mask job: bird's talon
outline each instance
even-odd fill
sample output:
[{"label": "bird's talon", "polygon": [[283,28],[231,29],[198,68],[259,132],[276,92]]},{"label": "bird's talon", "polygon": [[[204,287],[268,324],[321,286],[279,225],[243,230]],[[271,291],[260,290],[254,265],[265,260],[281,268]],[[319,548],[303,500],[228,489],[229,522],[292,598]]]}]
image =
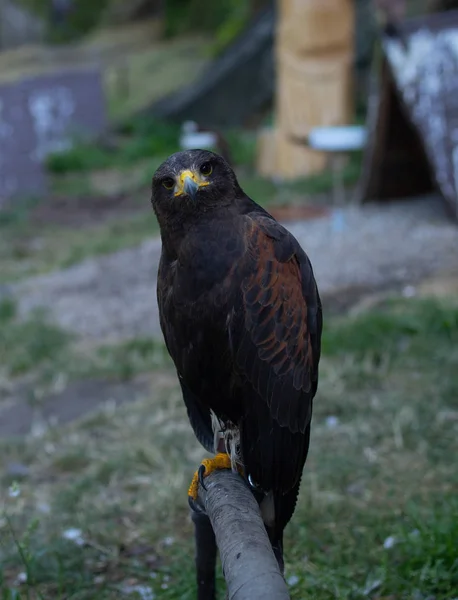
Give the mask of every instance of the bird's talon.
[{"label": "bird's talon", "polygon": [[205,514],[205,510],[204,506],[200,503],[198,498],[196,499],[192,498],[189,494],[188,496],[188,502],[189,506],[193,512],[197,513],[201,513]]},{"label": "bird's talon", "polygon": [[196,501],[198,497],[198,493],[199,483],[205,491],[207,489],[204,483],[204,478],[210,475],[213,471],[221,469],[231,469],[231,460],[228,454],[224,453],[219,453],[211,459],[204,459],[202,463],[194,475],[188,491],[188,495],[192,500]]},{"label": "bird's talon", "polygon": [[259,485],[255,482],[253,480],[250,474],[249,474],[247,478],[249,486],[253,492],[257,493],[258,494],[263,494],[265,493]]},{"label": "bird's talon", "polygon": [[205,465],[203,464],[201,464],[198,469],[198,480],[200,484],[206,492],[207,489],[205,485],[204,480],[206,469]]}]

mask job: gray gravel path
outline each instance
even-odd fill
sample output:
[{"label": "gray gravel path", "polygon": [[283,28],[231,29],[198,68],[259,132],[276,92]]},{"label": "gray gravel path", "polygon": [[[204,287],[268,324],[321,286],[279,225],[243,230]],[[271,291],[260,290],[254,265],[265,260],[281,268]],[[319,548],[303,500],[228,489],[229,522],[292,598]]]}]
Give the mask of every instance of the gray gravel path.
[{"label": "gray gravel path", "polygon": [[[409,283],[431,274],[440,269],[457,266],[458,260],[458,226],[446,218],[441,200],[432,197],[386,205],[370,205],[343,208],[344,228],[340,231],[333,230],[333,220],[328,217],[286,225],[310,255],[321,292],[325,297],[356,286],[379,288],[401,282]],[[160,239],[151,239],[136,247],[107,256],[94,258],[67,269],[31,278],[12,287],[12,292],[18,299],[20,312],[24,315],[36,307],[46,307],[59,325],[84,337],[108,339],[160,333],[159,329],[155,291],[157,266],[160,253]]]}]

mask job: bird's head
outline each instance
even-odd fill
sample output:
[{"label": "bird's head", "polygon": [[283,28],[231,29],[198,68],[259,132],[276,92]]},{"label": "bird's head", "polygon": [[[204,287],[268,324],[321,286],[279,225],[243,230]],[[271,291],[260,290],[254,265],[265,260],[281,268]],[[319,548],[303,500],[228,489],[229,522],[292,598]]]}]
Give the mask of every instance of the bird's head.
[{"label": "bird's head", "polygon": [[213,208],[230,205],[241,191],[233,171],[226,161],[219,155],[206,150],[190,150],[175,153],[162,163],[153,176],[152,185],[152,204],[157,216],[175,214],[185,215],[206,212]]}]

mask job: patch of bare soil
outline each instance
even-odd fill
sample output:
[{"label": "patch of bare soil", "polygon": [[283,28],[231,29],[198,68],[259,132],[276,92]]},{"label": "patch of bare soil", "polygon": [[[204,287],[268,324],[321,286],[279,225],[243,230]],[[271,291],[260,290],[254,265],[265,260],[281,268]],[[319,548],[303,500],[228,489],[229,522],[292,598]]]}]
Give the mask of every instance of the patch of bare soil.
[{"label": "patch of bare soil", "polygon": [[327,206],[311,205],[293,205],[289,206],[275,206],[269,207],[269,211],[276,220],[283,222],[287,222],[303,220],[305,221],[329,215],[331,211],[331,207]]},{"label": "patch of bare soil", "polygon": [[39,224],[55,224],[79,228],[89,225],[101,224],[115,218],[146,212],[144,207],[135,198],[142,194],[147,199],[150,192],[146,188],[135,192],[114,194],[107,196],[103,195],[91,196],[86,195],[76,196],[51,196],[47,201],[40,204],[30,214],[32,222]]},{"label": "patch of bare soil", "polygon": [[27,386],[21,386],[14,390],[9,399],[0,405],[0,438],[27,435],[41,435],[51,426],[55,427],[83,417],[87,414],[103,407],[108,411],[112,410],[121,405],[151,396],[159,391],[176,385],[175,379],[172,375],[164,372],[140,376],[130,381],[90,380],[76,381],[69,384],[62,390],[44,398],[39,402],[30,403]]}]

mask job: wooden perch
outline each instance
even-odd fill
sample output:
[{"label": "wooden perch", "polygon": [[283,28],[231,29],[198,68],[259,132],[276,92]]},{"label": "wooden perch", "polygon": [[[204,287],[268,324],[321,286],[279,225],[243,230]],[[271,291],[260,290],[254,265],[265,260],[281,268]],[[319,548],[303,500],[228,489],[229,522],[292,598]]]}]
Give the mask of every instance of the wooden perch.
[{"label": "wooden perch", "polygon": [[214,578],[216,554],[216,544],[219,549],[226,584],[228,600],[289,600],[289,593],[275,557],[256,501],[248,487],[240,476],[227,470],[212,472],[205,480],[206,490],[199,487],[198,507],[203,507],[204,512],[193,512],[193,519],[196,529],[196,562],[198,586],[198,600],[215,600],[215,587]]}]

